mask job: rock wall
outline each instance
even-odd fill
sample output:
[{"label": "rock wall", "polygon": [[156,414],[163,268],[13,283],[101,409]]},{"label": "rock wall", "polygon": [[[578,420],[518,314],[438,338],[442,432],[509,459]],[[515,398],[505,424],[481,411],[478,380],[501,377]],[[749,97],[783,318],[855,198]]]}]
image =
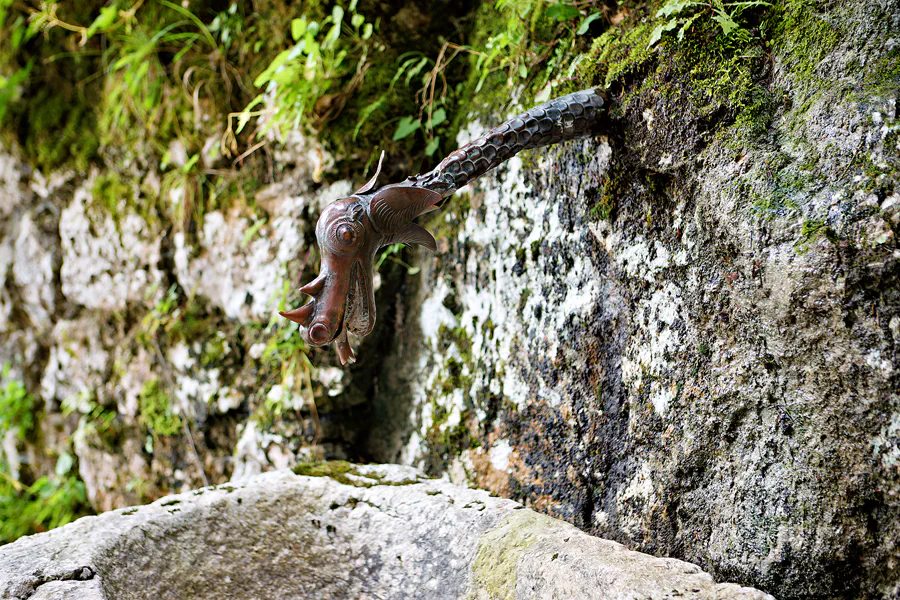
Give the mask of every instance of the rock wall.
[{"label": "rock wall", "polygon": [[542,151],[510,163],[459,197],[433,222],[439,253],[421,258],[422,274],[394,348],[376,413],[383,417],[368,446],[379,460],[404,462],[491,490],[643,551],[695,561],[717,576],[752,584],[784,598],[893,597],[900,593],[898,427],[900,416],[900,252],[896,242],[900,217],[900,93],[896,74],[873,84],[877,70],[896,60],[900,4],[818,3],[812,15],[841,36],[811,67],[801,67],[792,42],[773,42],[766,86],[778,103],[750,144],[742,142],[746,124],[713,114],[684,93],[684,72],[664,58],[618,90],[619,106],[607,137]]},{"label": "rock wall", "polygon": [[350,183],[315,184],[313,176],[330,157],[306,139],[290,141],[277,155],[283,175],[277,184],[259,191],[252,207],[216,210],[205,214],[195,232],[165,228],[154,209],[138,212],[133,199],[154,206],[143,194],[159,193],[157,174],[136,167],[128,177],[96,169],[87,175],[64,171],[48,178],[19,161],[13,148],[0,151],[0,220],[0,364],[10,363],[9,379],[24,380],[38,401],[38,429],[28,440],[7,444],[4,458],[35,478],[53,472],[58,455],[73,452],[92,507],[100,511],[153,499],[162,495],[292,464],[299,457],[347,456],[347,441],[355,435],[354,420],[345,414],[364,397],[327,352],[314,356],[315,363],[288,363],[305,359],[296,329],[272,317],[310,261],[311,225],[322,204],[348,192]]},{"label": "rock wall", "polygon": [[[484,488],[643,552],[693,561],[714,575],[788,598],[889,598],[899,594],[900,397],[898,393],[900,170],[898,39],[900,8],[896,0],[851,2],[786,0],[759,10],[750,38],[719,55],[701,53],[722,43],[712,19],[680,41],[674,31],[648,50],[655,8],[625,6],[569,70],[581,85],[604,84],[615,100],[608,135],[520,156],[455,199],[428,224],[438,239],[437,255],[416,255],[418,275],[388,261],[382,266],[377,325],[351,370],[339,369],[329,350],[306,353],[294,327],[271,316],[316,269],[312,225],[323,204],[350,191],[356,181],[318,181],[334,162],[318,144],[299,136],[270,147],[275,180],[247,202],[217,207],[185,224],[162,218],[159,202],[184,210],[190,194],[133,152],[102,148],[91,170],[37,171],[11,145],[0,149],[0,359],[37,399],[37,429],[23,440],[8,434],[3,441],[3,460],[27,482],[51,473],[69,452],[95,511],[108,510],[321,457],[400,462]],[[498,120],[511,95],[484,87],[459,141],[464,143]],[[573,84],[567,77],[546,82],[554,94]],[[516,85],[512,97],[531,97]]]}]

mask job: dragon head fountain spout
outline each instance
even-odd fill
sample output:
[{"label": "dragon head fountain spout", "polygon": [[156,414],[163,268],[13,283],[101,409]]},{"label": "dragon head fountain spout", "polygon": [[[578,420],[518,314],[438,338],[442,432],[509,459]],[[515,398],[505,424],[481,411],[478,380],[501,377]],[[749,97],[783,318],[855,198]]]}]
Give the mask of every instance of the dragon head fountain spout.
[{"label": "dragon head fountain spout", "polygon": [[375,255],[379,248],[394,243],[420,244],[434,251],[437,244],[432,236],[411,220],[433,208],[441,199],[441,195],[429,190],[412,186],[408,182],[376,188],[384,157],[382,153],[375,176],[350,197],[336,200],[322,212],[316,226],[316,235],[321,257],[320,275],[299,290],[313,297],[311,301],[298,309],[279,314],[301,325],[302,334],[309,344],[319,347],[334,342],[342,364],[356,361],[347,338],[348,331],[359,337],[369,334],[374,326],[376,317],[373,282]]},{"label": "dragon head fountain spout", "polygon": [[448,155],[436,168],[425,174],[407,178],[401,183],[379,186],[378,181],[384,157],[382,153],[375,176],[365,185],[348,198],[339,199],[324,210],[317,224],[316,233],[321,255],[321,274],[300,290],[313,297],[312,301],[298,309],[280,314],[300,324],[305,337],[312,346],[322,346],[334,342],[342,365],[355,360],[347,338],[348,331],[360,337],[370,333],[375,323],[373,283],[375,253],[384,245],[399,243],[423,245],[434,251],[437,245],[433,237],[412,220],[436,208],[438,203],[471,181],[504,162],[520,151],[584,137],[600,132],[606,113],[606,95],[602,90],[588,89],[552,100],[515,117]]}]

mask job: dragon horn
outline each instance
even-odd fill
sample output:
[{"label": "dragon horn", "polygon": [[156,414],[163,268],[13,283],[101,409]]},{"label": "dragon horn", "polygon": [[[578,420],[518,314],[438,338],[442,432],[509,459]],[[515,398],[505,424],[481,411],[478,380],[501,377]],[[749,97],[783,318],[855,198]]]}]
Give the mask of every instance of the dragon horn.
[{"label": "dragon horn", "polygon": [[311,282],[300,288],[299,292],[312,296],[316,296],[321,291],[324,286],[326,280],[324,272]]},{"label": "dragon horn", "polygon": [[375,174],[366,184],[355,192],[356,195],[364,194],[369,192],[376,188],[377,181],[381,173],[382,168],[382,164],[385,157],[385,153],[386,152],[382,151],[379,159]]},{"label": "dragon horn", "polygon": [[281,316],[301,325],[305,325],[314,311],[315,305],[315,300],[314,300],[301,307],[291,311],[280,311],[279,313]]}]

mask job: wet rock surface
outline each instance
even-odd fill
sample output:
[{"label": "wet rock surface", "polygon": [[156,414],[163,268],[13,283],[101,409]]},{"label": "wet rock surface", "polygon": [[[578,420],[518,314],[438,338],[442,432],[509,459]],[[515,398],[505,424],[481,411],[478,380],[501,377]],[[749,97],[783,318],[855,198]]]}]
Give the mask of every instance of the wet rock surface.
[{"label": "wet rock surface", "polygon": [[718,584],[693,564],[635,553],[616,543],[594,538],[565,523],[531,511],[514,502],[427,478],[414,469],[396,466],[353,466],[345,462],[305,466],[333,476],[298,476],[286,471],[267,473],[237,485],[203,489],[161,500],[149,506],[117,510],[97,517],[87,517],[62,528],[20,540],[0,549],[0,598],[60,600],[70,598],[84,600],[162,598],[469,598],[667,598],[766,600],[772,596],[732,584]]},{"label": "wet rock surface", "polygon": [[900,591],[898,429],[900,349],[900,255],[896,243],[900,156],[897,88],[867,85],[879,61],[891,60],[900,5],[822,5],[820,17],[851,32],[820,58],[811,81],[786,43],[773,49],[769,86],[782,100],[756,144],[737,142],[741,127],[680,102],[678,73],[664,70],[652,86],[625,86],[609,138],[568,144],[509,164],[454,200],[432,223],[440,248],[436,256],[421,256],[422,275],[388,365],[376,414],[385,415],[369,444],[377,459],[408,463],[492,490],[590,531],[648,552],[691,560],[722,577],[761,587],[783,598],[893,597]]}]

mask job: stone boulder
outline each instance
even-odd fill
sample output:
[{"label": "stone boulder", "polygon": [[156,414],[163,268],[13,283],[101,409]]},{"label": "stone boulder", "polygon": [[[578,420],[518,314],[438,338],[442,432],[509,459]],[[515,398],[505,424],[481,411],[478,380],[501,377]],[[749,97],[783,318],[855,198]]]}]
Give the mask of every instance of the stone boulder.
[{"label": "stone boulder", "polygon": [[269,472],[233,486],[217,486],[168,497],[144,507],[123,509],[83,519],[59,529],[22,539],[0,549],[0,599],[102,599],[231,598],[341,598],[448,598],[484,599],[545,598],[661,599],[668,598],[764,600],[772,597],[750,588],[717,583],[694,564],[632,552],[620,544],[590,536],[570,525],[486,493],[427,478],[413,468],[392,465],[362,466],[335,462],[299,465],[294,471]]}]

